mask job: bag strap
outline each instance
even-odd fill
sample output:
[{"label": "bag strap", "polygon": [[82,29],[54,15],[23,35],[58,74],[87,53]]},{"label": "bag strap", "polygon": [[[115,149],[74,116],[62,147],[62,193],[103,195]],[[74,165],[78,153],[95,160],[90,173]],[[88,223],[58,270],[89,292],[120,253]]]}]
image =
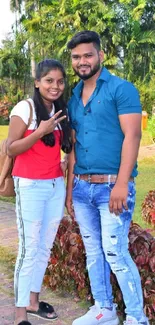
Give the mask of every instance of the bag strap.
[{"label": "bag strap", "polygon": [[33,110],[31,102],[27,99],[25,101],[29,104],[30,112],[30,116],[29,117],[27,129],[28,129],[32,121],[33,115]]},{"label": "bag strap", "polygon": [[[5,141],[4,139],[0,145],[1,153],[6,155],[5,163],[3,167],[2,171],[0,175],[0,185],[2,184],[6,176],[12,167],[13,163],[13,158],[9,158],[11,157],[7,156],[6,151],[6,147],[7,139],[5,139]],[[33,116],[33,110],[32,105],[29,100],[24,100],[29,104],[30,110],[30,114],[27,128],[29,128],[30,124],[31,124]]]},{"label": "bag strap", "polygon": [[1,141],[0,144],[0,152],[2,155],[6,155],[6,147],[7,139],[5,139]]}]

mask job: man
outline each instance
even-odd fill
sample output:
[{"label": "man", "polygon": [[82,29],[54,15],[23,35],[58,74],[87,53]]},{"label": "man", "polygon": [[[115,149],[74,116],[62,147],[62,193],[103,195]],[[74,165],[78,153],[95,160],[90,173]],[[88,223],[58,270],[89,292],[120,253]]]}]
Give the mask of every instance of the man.
[{"label": "man", "polygon": [[135,203],[135,188],[134,179],[137,175],[137,167],[136,163],[141,135],[141,107],[138,92],[132,84],[113,75],[105,68],[101,67],[104,55],[100,48],[100,40],[98,34],[92,31],[83,31],[76,34],[67,45],[71,52],[72,66],[76,74],[82,79],[75,88],[68,107],[72,130],[73,148],[72,152],[69,156],[69,166],[67,192],[66,204],[69,214],[74,215],[79,225],[86,251],[87,259],[87,265],[93,297],[95,301],[95,305],[85,315],[74,321],[72,325],[94,325],[98,324],[111,325],[119,324],[115,306],[113,303],[112,290],[110,282],[110,268],[116,276],[123,295],[124,302],[126,306],[126,318],[125,325],[148,325],[149,323],[143,311],[143,300],[140,277],[137,269],[128,251],[128,233]]}]

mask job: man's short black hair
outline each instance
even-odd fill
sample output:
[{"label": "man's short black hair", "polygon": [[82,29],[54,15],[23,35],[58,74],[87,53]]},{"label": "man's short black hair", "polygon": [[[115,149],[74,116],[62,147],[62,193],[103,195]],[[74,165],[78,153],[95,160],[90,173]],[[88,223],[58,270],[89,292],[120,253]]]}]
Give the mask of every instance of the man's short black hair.
[{"label": "man's short black hair", "polygon": [[85,31],[81,31],[75,34],[72,39],[68,42],[67,46],[70,50],[74,48],[78,45],[84,43],[93,43],[95,48],[99,51],[101,48],[100,42],[100,38],[98,34],[96,32],[88,30],[83,30]]}]

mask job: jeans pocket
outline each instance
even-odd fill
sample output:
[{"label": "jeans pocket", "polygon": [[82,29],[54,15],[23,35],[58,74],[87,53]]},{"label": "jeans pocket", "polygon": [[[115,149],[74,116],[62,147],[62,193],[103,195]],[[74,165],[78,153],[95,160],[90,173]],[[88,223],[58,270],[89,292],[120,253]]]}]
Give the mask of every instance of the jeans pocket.
[{"label": "jeans pocket", "polygon": [[19,188],[22,188],[20,189],[25,188],[32,188],[36,187],[37,183],[37,180],[30,179],[24,178],[19,178],[18,184]]},{"label": "jeans pocket", "polygon": [[115,185],[115,183],[108,183],[108,187],[110,191],[110,193]]},{"label": "jeans pocket", "polygon": [[73,182],[73,186],[72,190],[75,190],[78,184],[79,184],[79,180],[78,177],[75,176]]},{"label": "jeans pocket", "polygon": [[132,181],[129,181],[128,184],[128,195],[130,196],[134,196],[136,192],[135,185],[136,184]]},{"label": "jeans pocket", "polygon": [[[133,181],[129,181],[128,184],[128,196],[134,196],[136,192],[135,187],[135,183]],[[110,183],[109,182],[108,187],[110,191],[111,192],[115,185],[115,183]]]},{"label": "jeans pocket", "polygon": [[133,182],[129,182],[128,185],[128,195],[127,200],[128,208],[130,209],[134,208],[135,202],[135,193],[136,195],[135,183]]},{"label": "jeans pocket", "polygon": [[131,215],[132,218],[132,216],[134,211],[135,203],[135,194],[136,192],[135,187],[135,183],[133,182],[129,182],[128,185],[128,195],[127,199],[128,211]]}]

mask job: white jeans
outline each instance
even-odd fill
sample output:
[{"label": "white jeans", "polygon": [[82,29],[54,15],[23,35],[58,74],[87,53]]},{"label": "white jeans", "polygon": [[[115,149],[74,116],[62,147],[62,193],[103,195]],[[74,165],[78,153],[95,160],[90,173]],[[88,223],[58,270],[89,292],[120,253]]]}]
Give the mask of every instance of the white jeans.
[{"label": "white jeans", "polygon": [[30,305],[30,292],[34,292],[39,293],[40,291],[51,250],[59,225],[64,213],[65,193],[66,195],[65,185],[63,177],[55,178],[57,179],[39,180],[34,180],[15,177],[14,180],[16,195],[16,205],[17,223],[19,238],[19,248],[14,277],[15,297],[15,303],[17,307],[25,307]]}]

